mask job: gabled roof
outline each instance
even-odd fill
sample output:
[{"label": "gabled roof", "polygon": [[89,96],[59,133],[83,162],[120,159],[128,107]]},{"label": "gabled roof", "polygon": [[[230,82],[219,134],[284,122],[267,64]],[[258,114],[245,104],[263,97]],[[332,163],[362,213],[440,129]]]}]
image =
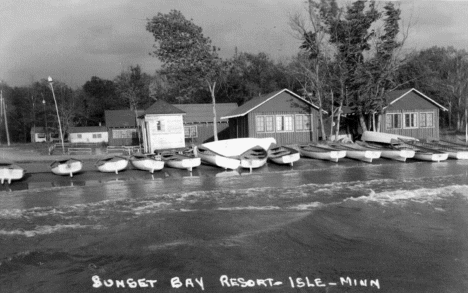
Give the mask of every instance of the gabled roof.
[{"label": "gabled roof", "polygon": [[135,116],[137,116],[141,115],[144,111],[138,109],[136,115],[134,110],[105,110],[105,116],[106,126],[111,128],[116,127],[136,127],[136,120]]},{"label": "gabled roof", "polygon": [[299,99],[313,107],[319,110],[319,107],[313,104],[291,91],[287,89],[283,89],[278,91],[267,94],[262,96],[256,97],[250,100],[236,109],[229,113],[228,115],[221,117],[221,119],[226,119],[244,116],[253,110],[259,107],[280,94],[284,92],[288,93],[294,97]]},{"label": "gabled roof", "polygon": [[[410,89],[396,90],[387,93],[387,101],[389,106],[393,104],[411,92],[414,92],[431,103],[437,106],[442,110],[444,111],[448,111],[448,109],[447,109],[433,100],[428,97],[419,91],[413,88]],[[385,106],[384,109],[386,108]]]},{"label": "gabled roof", "polygon": [[44,127],[35,126],[31,127],[31,131],[29,132],[34,133],[45,133],[46,131],[45,132],[45,127]]},{"label": "gabled roof", "polygon": [[162,100],[157,100],[154,104],[147,108],[143,114],[144,117],[144,115],[153,114],[185,114],[185,112],[178,108]]},{"label": "gabled roof", "polygon": [[107,127],[101,126],[87,126],[85,127],[71,127],[68,129],[68,133],[83,133],[100,132],[107,132]]},{"label": "gabled roof", "polygon": [[[186,114],[184,117],[184,123],[196,123],[213,122],[214,115],[213,112],[213,108],[212,104],[174,104],[174,106],[186,112]],[[236,103],[217,103],[216,106],[217,121],[219,122],[222,116],[226,115],[238,107]]]}]

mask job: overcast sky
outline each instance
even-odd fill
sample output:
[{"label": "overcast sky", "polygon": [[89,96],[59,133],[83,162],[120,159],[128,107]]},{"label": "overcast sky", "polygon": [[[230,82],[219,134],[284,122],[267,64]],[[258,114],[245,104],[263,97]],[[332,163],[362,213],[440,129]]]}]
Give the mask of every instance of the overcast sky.
[{"label": "overcast sky", "polygon": [[[22,86],[49,76],[75,87],[81,86],[94,75],[104,79],[112,79],[129,66],[139,64],[145,72],[152,74],[158,68],[159,64],[156,58],[149,56],[154,40],[151,34],[145,30],[146,19],[151,18],[159,12],[166,13],[173,9],[180,10],[186,18],[192,18],[195,23],[203,28],[204,34],[213,40],[213,44],[221,48],[222,57],[231,57],[236,47],[239,51],[252,53],[265,52],[275,59],[286,58],[296,54],[299,42],[294,38],[288,23],[289,14],[304,10],[304,0],[85,0],[1,0],[0,19],[0,79],[12,86]],[[468,48],[468,21],[466,15],[468,8],[468,1],[456,1],[412,0],[400,2],[404,21],[413,23],[406,45],[407,49],[450,45],[460,49]]]}]

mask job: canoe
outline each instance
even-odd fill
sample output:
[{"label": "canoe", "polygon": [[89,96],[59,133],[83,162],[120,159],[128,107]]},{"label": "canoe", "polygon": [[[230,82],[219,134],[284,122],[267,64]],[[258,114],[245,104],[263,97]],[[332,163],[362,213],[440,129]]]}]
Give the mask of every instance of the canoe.
[{"label": "canoe", "polygon": [[324,144],[318,145],[310,144],[305,145],[299,145],[299,149],[301,156],[307,157],[315,159],[328,160],[334,162],[338,162],[339,158],[344,158],[346,155],[346,150],[338,150]]},{"label": "canoe", "polygon": [[132,155],[130,158],[131,165],[140,170],[147,171],[151,172],[149,173],[154,173],[154,171],[158,171],[162,169],[163,169],[165,163],[161,160],[156,159],[155,156],[151,155]]},{"label": "canoe", "polygon": [[192,172],[193,168],[200,166],[201,162],[201,158],[195,157],[169,152],[167,153],[162,153],[161,156],[162,160],[164,161],[166,165],[173,168],[182,169],[187,169],[188,171]]},{"label": "canoe", "polygon": [[113,156],[115,157],[110,157],[102,159],[96,162],[96,166],[99,171],[108,173],[111,172],[115,172],[117,175],[119,171],[123,170],[127,167],[128,163],[128,159],[124,157],[118,156]]},{"label": "canoe", "polygon": [[422,143],[414,141],[405,141],[405,144],[409,145],[409,146],[414,148],[415,152],[415,154],[414,158],[418,160],[436,162],[444,161],[448,159],[449,153],[444,151],[439,150],[434,148],[430,148],[426,146]]},{"label": "canoe", "polygon": [[430,141],[426,141],[420,141],[415,145],[419,145],[423,147],[427,147],[429,149],[437,150],[439,151],[448,153],[448,157],[453,159],[462,160],[467,160],[468,158],[468,147],[460,144],[453,143],[446,141],[438,141],[434,140]]},{"label": "canoe", "polygon": [[298,161],[300,159],[300,155],[299,151],[289,147],[282,146],[278,146],[278,147],[271,148],[268,152],[268,159],[269,159],[275,163],[280,164],[288,164],[292,166],[294,162]]},{"label": "canoe", "polygon": [[370,163],[375,159],[379,159],[381,155],[381,151],[369,148],[364,147],[354,143],[327,143],[326,145],[338,150],[346,150],[346,157]]},{"label": "canoe", "polygon": [[226,170],[229,169],[233,170],[237,169],[240,165],[240,160],[236,158],[226,157],[216,153],[208,149],[202,145],[194,147],[194,153],[195,157],[198,157],[205,163],[223,168]]},{"label": "canoe", "polygon": [[6,181],[10,184],[12,180],[18,180],[22,179],[25,173],[25,170],[19,166],[15,164],[9,163],[0,163],[0,181],[2,185]]},{"label": "canoe", "polygon": [[415,155],[415,150],[409,147],[407,147],[401,144],[382,144],[367,142],[356,142],[365,147],[375,149],[381,151],[381,157],[388,159],[404,162],[409,158],[413,158]]},{"label": "canoe", "polygon": [[250,169],[251,173],[253,168],[259,168],[265,165],[267,161],[268,157],[268,152],[263,147],[257,146],[259,147],[254,147],[248,150],[239,156],[240,162],[240,167]]},{"label": "canoe", "polygon": [[53,173],[59,175],[69,175],[71,178],[76,173],[82,170],[83,164],[84,163],[80,160],[72,158],[69,159],[61,160],[54,161],[50,166]]},{"label": "canoe", "polygon": [[417,141],[419,140],[413,137],[412,137],[397,135],[388,133],[369,131],[364,131],[361,137],[361,141],[370,142],[385,143],[389,144],[393,142],[394,141],[404,140],[405,141]]}]

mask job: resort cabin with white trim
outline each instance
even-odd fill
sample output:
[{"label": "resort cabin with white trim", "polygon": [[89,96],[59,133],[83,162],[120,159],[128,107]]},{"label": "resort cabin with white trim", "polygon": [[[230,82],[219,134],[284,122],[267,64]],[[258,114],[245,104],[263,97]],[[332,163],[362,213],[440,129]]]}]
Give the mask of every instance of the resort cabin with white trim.
[{"label": "resort cabin with white trim", "polygon": [[380,127],[381,132],[413,137],[422,139],[432,137],[430,138],[439,139],[439,110],[448,111],[447,109],[416,89],[412,88],[413,89],[397,90],[387,93],[387,105],[384,109],[384,116]]},{"label": "resort cabin with white trim", "polygon": [[108,132],[106,127],[102,126],[88,126],[86,127],[70,127],[68,131],[68,140],[72,143],[108,143]]},{"label": "resort cabin with white trim", "polygon": [[318,107],[300,96],[287,89],[284,89],[261,96],[253,98],[220,119],[229,119],[230,138],[256,137],[261,138],[268,137],[272,137],[276,139],[278,145],[287,145],[301,143],[306,143],[319,140],[317,130],[319,125],[318,116]]}]

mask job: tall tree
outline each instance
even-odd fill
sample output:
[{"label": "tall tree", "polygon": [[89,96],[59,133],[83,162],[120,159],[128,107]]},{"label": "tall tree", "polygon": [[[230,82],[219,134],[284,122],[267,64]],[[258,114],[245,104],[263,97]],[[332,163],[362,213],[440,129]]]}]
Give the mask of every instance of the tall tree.
[{"label": "tall tree", "polygon": [[216,87],[224,78],[227,65],[218,55],[219,48],[212,46],[212,42],[210,38],[204,36],[202,32],[202,28],[198,26],[191,20],[186,19],[180,11],[172,10],[167,14],[158,13],[155,17],[148,21],[146,29],[153,34],[156,43],[152,54],[163,62],[163,71],[171,81],[176,81],[183,85],[183,91],[184,95],[189,95],[199,90],[203,83],[207,87],[212,98],[214,119],[213,123],[214,131],[214,139],[217,140],[217,118],[215,105],[216,101]]}]

